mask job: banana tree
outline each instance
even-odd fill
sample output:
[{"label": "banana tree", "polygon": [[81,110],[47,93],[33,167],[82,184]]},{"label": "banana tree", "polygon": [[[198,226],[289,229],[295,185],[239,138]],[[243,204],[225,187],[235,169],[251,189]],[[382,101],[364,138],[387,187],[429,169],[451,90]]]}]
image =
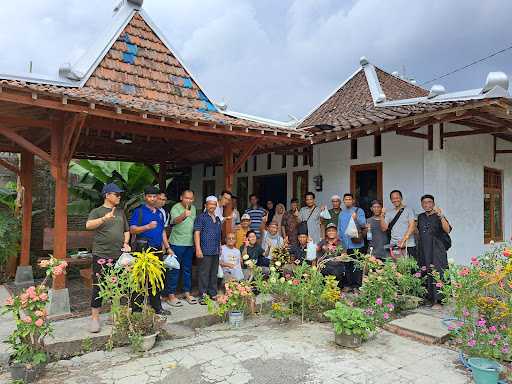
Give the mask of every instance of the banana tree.
[{"label": "banana tree", "polygon": [[[158,168],[139,163],[112,161],[79,160],[72,163],[70,167],[70,173],[78,176],[78,183],[70,188],[70,193],[78,199],[70,203],[70,213],[84,213],[96,206],[101,205],[103,199],[101,191],[105,183],[116,182],[124,191],[122,204],[126,211],[129,211],[141,203],[143,196],[143,188],[149,185],[156,185],[158,182]],[[167,180],[167,184],[171,181],[172,180]]]}]

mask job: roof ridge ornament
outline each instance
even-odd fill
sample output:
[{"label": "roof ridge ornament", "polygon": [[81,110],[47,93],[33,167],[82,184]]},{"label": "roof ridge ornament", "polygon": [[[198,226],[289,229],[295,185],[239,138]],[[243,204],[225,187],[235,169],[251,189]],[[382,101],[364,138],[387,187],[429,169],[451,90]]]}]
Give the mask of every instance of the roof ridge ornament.
[{"label": "roof ridge ornament", "polygon": [[365,66],[369,64],[369,62],[366,56],[362,56],[360,59],[360,65],[364,67]]},{"label": "roof ridge ornament", "polygon": [[430,99],[434,98],[438,96],[446,93],[446,90],[444,86],[439,84],[434,84],[431,88],[427,98]]},{"label": "roof ridge ornament", "polygon": [[360,63],[364,71],[368,87],[370,91],[373,101],[375,105],[386,101],[386,96],[383,90],[378,77],[375,66],[369,63],[369,61],[364,55],[360,59]]},{"label": "roof ridge ornament", "polygon": [[486,93],[492,90],[497,87],[499,87],[508,92],[509,85],[509,81],[508,77],[504,72],[500,71],[496,71],[494,72],[490,72],[488,73],[484,87],[482,89],[481,93]]}]

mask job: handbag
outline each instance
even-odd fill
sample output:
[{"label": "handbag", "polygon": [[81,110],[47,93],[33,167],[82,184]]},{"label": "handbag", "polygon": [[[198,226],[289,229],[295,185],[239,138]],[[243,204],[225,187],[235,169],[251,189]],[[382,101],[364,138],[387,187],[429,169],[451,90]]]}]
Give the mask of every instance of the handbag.
[{"label": "handbag", "polygon": [[304,220],[299,224],[302,225],[306,225],[307,227],[307,224],[312,215],[316,209],[317,207],[315,206],[311,211],[308,217],[304,222]]},{"label": "handbag", "polygon": [[180,270],[180,264],[177,259],[175,255],[168,255],[164,260],[164,264],[169,270],[174,269]]}]

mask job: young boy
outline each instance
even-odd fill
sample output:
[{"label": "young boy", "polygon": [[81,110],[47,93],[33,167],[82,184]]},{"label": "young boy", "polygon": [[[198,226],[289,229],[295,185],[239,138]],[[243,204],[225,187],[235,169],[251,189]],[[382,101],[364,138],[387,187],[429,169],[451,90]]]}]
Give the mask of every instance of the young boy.
[{"label": "young boy", "polygon": [[230,233],[226,235],[226,244],[221,247],[221,253],[219,263],[222,268],[224,273],[224,277],[225,281],[232,280],[243,280],[244,276],[242,271],[241,260],[241,254],[240,250],[235,247],[236,237],[234,233]]}]

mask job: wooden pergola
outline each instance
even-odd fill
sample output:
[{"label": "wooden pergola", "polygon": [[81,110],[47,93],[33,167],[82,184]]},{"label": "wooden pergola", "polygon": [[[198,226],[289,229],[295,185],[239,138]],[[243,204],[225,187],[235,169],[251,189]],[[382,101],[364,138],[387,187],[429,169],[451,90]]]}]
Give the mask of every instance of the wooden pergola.
[{"label": "wooden pergola", "polygon": [[[32,174],[35,156],[49,163],[55,184],[54,242],[53,256],[61,259],[66,257],[68,184],[68,168],[71,160],[76,158],[107,160],[134,161],[160,165],[161,173],[168,167],[187,166],[198,163],[222,162],[224,169],[224,183],[227,190],[232,190],[234,176],[250,156],[256,153],[305,144],[299,134],[294,137],[288,132],[259,124],[257,128],[248,128],[247,122],[224,124],[185,119],[170,118],[132,110],[123,110],[115,106],[100,105],[32,91],[28,89],[2,86],[0,90],[0,152],[20,153],[20,166],[1,159],[0,164],[19,175],[23,189],[23,211],[21,251],[19,265],[29,266],[32,201]],[[59,277],[53,281],[53,289],[65,289],[65,278]],[[121,144],[117,142],[120,137],[130,143]]]}]

